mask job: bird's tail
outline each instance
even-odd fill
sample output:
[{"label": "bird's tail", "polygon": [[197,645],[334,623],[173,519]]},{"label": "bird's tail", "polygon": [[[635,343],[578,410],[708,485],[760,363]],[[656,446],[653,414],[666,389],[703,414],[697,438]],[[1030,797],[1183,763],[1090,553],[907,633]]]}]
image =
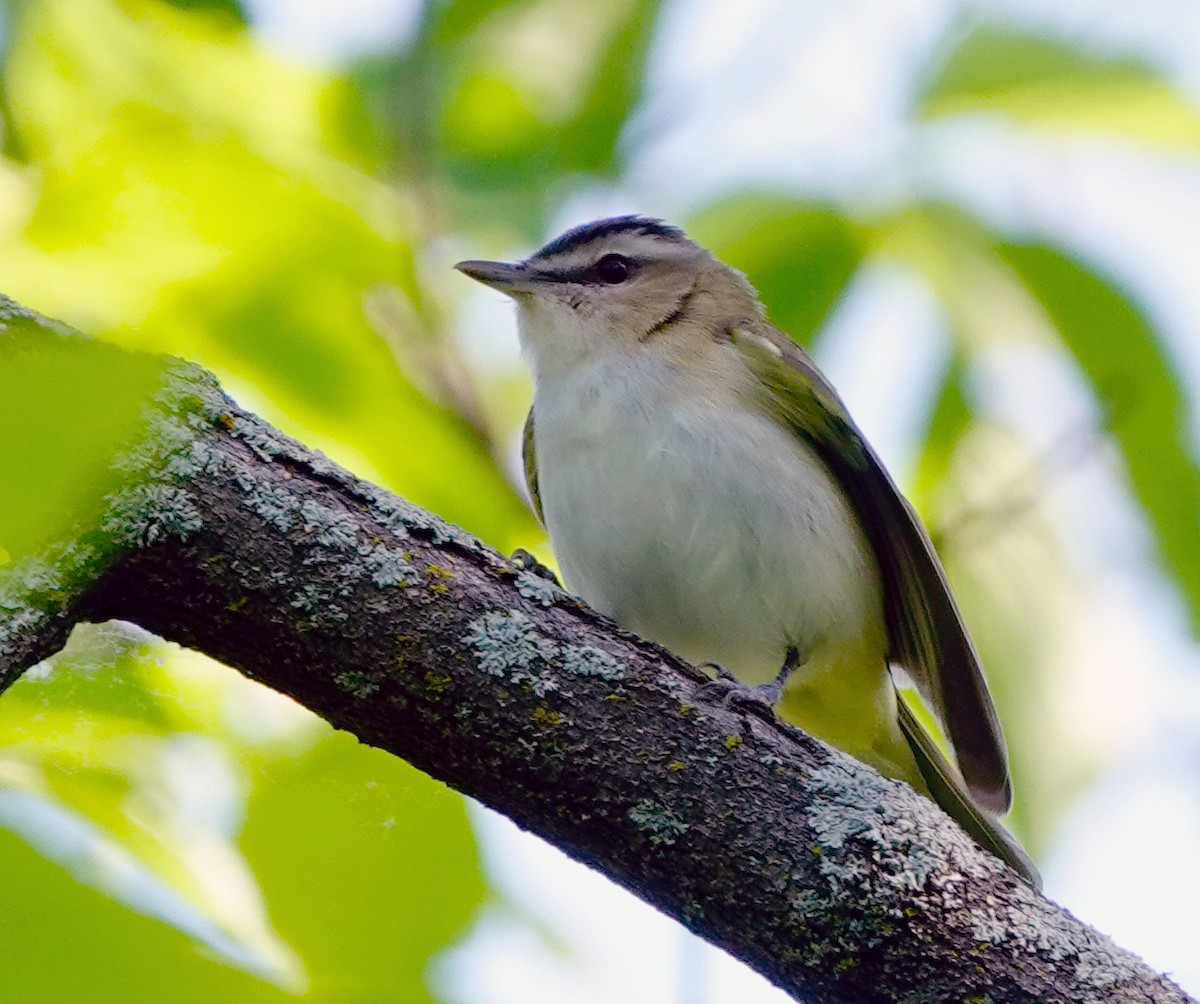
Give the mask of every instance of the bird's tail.
[{"label": "bird's tail", "polygon": [[974,840],[1010,866],[1034,887],[1041,889],[1041,877],[1029,856],[1001,824],[973,802],[957,772],[913,713],[903,698],[897,694],[898,713],[901,730],[908,743],[933,800],[957,822]]}]

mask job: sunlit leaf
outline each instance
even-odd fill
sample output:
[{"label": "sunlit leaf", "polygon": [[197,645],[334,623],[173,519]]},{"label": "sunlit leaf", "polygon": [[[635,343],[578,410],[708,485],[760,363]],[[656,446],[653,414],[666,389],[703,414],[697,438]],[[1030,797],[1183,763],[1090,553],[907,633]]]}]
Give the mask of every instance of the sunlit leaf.
[{"label": "sunlit leaf", "polygon": [[[291,702],[223,667],[116,626],[77,629],[68,652],[17,683],[0,702],[0,846],[7,916],[20,917],[23,939],[0,942],[6,992],[27,1000],[149,1000],[151,987],[173,977],[208,990],[164,995],[173,1000],[272,1001],[307,986],[306,1000],[431,1000],[425,979],[430,957],[464,931],[484,892],[462,799],[392,756],[359,745]],[[79,966],[113,930],[126,948],[99,953],[91,964],[89,995],[75,992]],[[68,872],[112,901],[62,880]],[[46,964],[47,952],[76,960],[69,966]],[[54,923],[54,910],[70,910],[70,918]]]},{"label": "sunlit leaf", "polygon": [[[400,204],[389,191],[342,158],[359,156],[341,87],[316,70],[297,68],[263,53],[236,26],[139,0],[40,0],[27,8],[13,49],[11,98],[20,133],[42,173],[36,206],[21,232],[0,236],[7,291],[114,341],[189,356],[216,371],[235,394],[307,443],[504,547],[530,528],[527,511],[491,461],[488,444],[443,402],[431,373],[401,370],[391,345],[427,340],[411,248],[403,236]],[[372,307],[383,297],[397,308],[385,313]]]},{"label": "sunlit leaf", "polygon": [[13,32],[12,27],[17,8],[25,0],[4,0],[0,5],[0,152],[6,157],[18,160],[23,158],[23,151],[10,125],[11,115],[8,102],[7,85],[8,72],[7,67],[8,55]]},{"label": "sunlit leaf", "polygon": [[585,5],[553,0],[489,3],[458,0],[431,8],[417,37],[390,72],[375,56],[356,74],[373,107],[392,107],[399,118],[397,155],[418,186],[443,196],[453,224],[471,222],[530,241],[544,237],[549,215],[573,174],[612,175],[621,164],[620,135],[642,93],[649,42],[657,21],[659,0],[603,0]]},{"label": "sunlit leaf", "polygon": [[[139,914],[166,922],[249,974],[295,990],[304,984],[303,967],[270,928],[255,880],[235,843],[244,809],[244,793],[237,769],[218,740],[168,728],[156,706],[161,696],[142,685],[142,664],[162,659],[162,646],[152,647],[138,634],[116,627],[81,627],[66,651],[17,683],[0,704],[0,823],[58,864]],[[88,704],[75,690],[78,683],[93,695],[104,694],[104,702]]]},{"label": "sunlit leaf", "polygon": [[0,826],[0,855],[5,877],[4,902],[10,913],[0,927],[6,937],[0,956],[4,966],[6,992],[19,1001],[127,1001],[172,1000],[183,1004],[295,1002],[296,996],[198,951],[192,938],[158,921],[134,912],[90,884],[86,884],[17,835]]},{"label": "sunlit leaf", "polygon": [[1184,392],[1147,319],[1125,294],[1111,282],[1058,251],[1045,246],[1003,244],[995,251],[1017,274],[1043,306],[1108,412],[1111,432],[1122,453],[1132,489],[1146,511],[1167,568],[1172,572],[1188,600],[1195,628],[1200,631],[1200,563],[1196,559],[1200,525],[1200,472],[1186,435],[1190,426]]},{"label": "sunlit leaf", "polygon": [[447,51],[471,39],[487,22],[500,12],[512,11],[532,6],[539,0],[450,0],[427,12],[424,36],[438,51]]},{"label": "sunlit leaf", "polygon": [[964,114],[998,114],[1023,125],[1113,134],[1141,142],[1191,148],[1200,143],[1200,108],[1157,69],[1144,62],[1041,37],[984,26],[971,31],[950,53],[943,65],[916,100],[917,116],[926,120]]},{"label": "sunlit leaf", "polygon": [[267,766],[252,794],[241,844],[264,890],[276,928],[304,961],[311,976],[312,997],[329,1001],[360,1000],[433,1001],[426,984],[431,957],[465,933],[486,892],[462,798],[395,757],[359,744],[351,735],[330,730],[307,757],[288,763],[279,758]]},{"label": "sunlit leaf", "polygon": [[246,23],[246,14],[239,0],[163,0],[170,5],[188,11],[205,13],[228,19],[238,23]]},{"label": "sunlit leaf", "polygon": [[628,8],[601,50],[592,78],[586,88],[578,112],[556,135],[560,163],[563,170],[611,174],[622,165],[620,141],[623,130],[642,95],[647,58],[660,0],[635,0]]},{"label": "sunlit leaf", "polygon": [[0,329],[0,543],[11,561],[41,552],[51,545],[68,542],[93,527],[100,517],[104,498],[120,481],[109,465],[120,450],[134,442],[142,423],[141,409],[161,383],[165,361],[148,356],[114,351],[111,347],[77,338],[27,337]]}]

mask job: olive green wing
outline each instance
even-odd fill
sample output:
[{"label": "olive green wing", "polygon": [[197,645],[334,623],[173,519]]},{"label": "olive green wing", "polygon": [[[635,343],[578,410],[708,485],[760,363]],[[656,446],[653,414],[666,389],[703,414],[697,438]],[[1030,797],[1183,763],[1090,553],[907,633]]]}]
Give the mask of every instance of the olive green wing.
[{"label": "olive green wing", "polygon": [[949,589],[943,568],[926,530],[848,414],[843,403],[813,363],[792,340],[760,320],[730,329],[729,336],[766,396],[765,405],[817,450],[854,504],[876,555],[884,582],[884,601],[889,640],[889,659],[906,670],[942,724],[955,752],[958,768],[972,796],[986,809],[1001,815],[1011,806],[1011,786],[1005,745],[999,721],[976,654]]},{"label": "olive green wing", "polygon": [[980,845],[1005,862],[1038,889],[1042,887],[1041,877],[1035,865],[1024,850],[1002,825],[976,806],[963,788],[955,770],[914,715],[902,696],[897,695],[899,724],[913,754],[921,774],[934,800]]},{"label": "olive green wing", "polygon": [[535,449],[534,414],[531,407],[524,424],[522,444],[522,456],[526,485],[534,511],[540,522],[545,522],[540,498],[537,465]]}]

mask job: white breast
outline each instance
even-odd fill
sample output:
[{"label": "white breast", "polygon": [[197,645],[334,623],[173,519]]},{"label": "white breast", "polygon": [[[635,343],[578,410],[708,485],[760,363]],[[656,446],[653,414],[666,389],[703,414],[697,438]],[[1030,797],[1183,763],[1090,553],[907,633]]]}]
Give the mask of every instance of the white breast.
[{"label": "white breast", "polygon": [[695,402],[667,361],[648,356],[638,363],[600,364],[553,382],[540,381],[534,407],[540,495],[550,538],[568,586],[625,627],[659,642],[693,662],[716,661],[750,683],[772,679],[792,644],[808,657],[831,646],[862,652],[863,644],[875,648],[882,669],[883,630],[874,560],[847,500],[822,462],[802,441],[764,415],[731,405],[718,408]]}]

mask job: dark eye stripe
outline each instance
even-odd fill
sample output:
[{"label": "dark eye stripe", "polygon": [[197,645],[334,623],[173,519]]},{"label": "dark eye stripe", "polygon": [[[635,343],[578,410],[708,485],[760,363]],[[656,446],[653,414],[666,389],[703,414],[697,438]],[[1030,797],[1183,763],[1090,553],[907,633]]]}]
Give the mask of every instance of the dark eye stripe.
[{"label": "dark eye stripe", "polygon": [[[605,279],[597,269],[597,262],[589,265],[570,269],[555,269],[536,268],[535,273],[539,278],[547,281],[554,282],[609,286],[613,284],[611,279]],[[638,267],[635,262],[628,260],[628,268],[627,279],[635,274]]]}]

